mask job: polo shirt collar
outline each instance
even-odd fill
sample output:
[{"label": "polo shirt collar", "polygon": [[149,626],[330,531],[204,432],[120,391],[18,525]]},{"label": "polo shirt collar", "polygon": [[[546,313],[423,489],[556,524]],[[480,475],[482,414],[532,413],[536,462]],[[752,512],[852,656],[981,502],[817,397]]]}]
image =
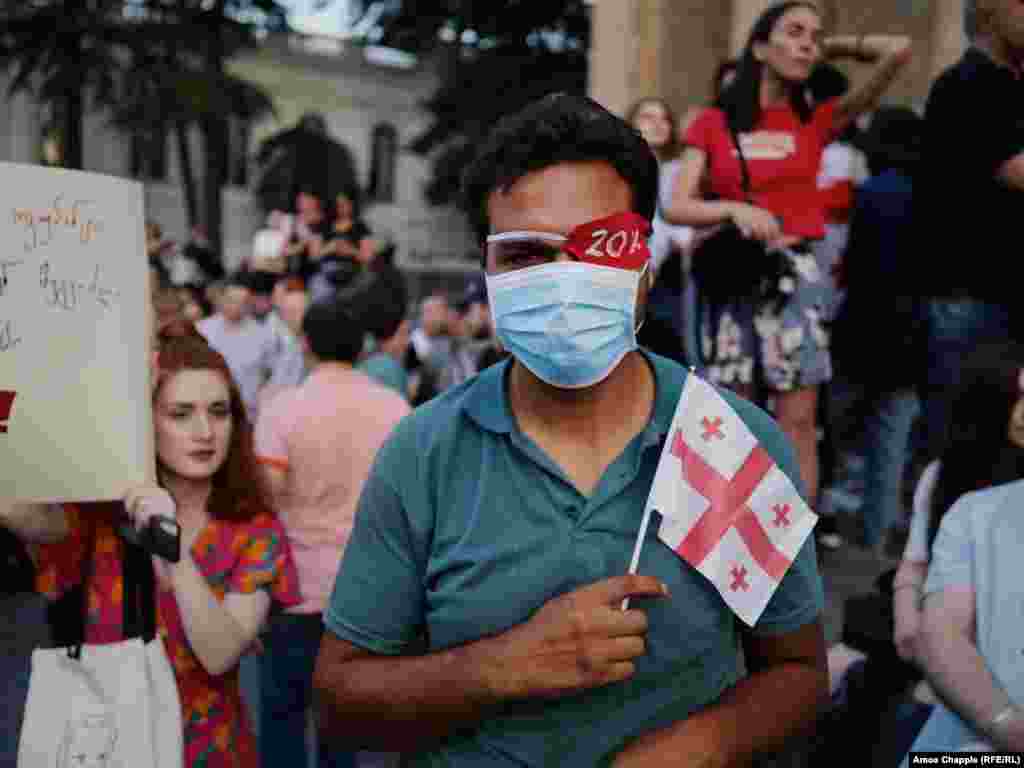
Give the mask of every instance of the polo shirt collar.
[{"label": "polo shirt collar", "polygon": [[[462,410],[482,429],[498,434],[511,434],[515,429],[515,422],[509,404],[507,388],[507,377],[513,358],[507,359],[488,368],[478,375],[464,397]],[[645,446],[660,444],[669,430],[687,374],[683,367],[640,348],[641,353],[650,365],[655,377],[655,402],[652,417],[643,433]]]}]

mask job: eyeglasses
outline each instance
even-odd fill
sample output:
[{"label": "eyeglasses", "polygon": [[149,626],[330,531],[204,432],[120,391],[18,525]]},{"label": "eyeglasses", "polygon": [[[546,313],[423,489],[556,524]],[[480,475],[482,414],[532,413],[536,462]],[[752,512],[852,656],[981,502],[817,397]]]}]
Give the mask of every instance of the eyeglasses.
[{"label": "eyeglasses", "polygon": [[633,212],[625,212],[593,221],[576,228],[567,236],[555,233],[531,231],[509,231],[487,237],[485,248],[485,267],[488,272],[502,273],[555,262],[562,253],[575,260],[595,265],[636,271],[649,261],[650,254],[647,242],[650,226],[647,220]]},{"label": "eyeglasses", "polygon": [[513,231],[489,236],[486,241],[485,252],[485,267],[488,272],[505,272],[537,266],[555,261],[561,253],[565,252],[564,246],[568,241],[567,237],[559,234],[528,231]]}]

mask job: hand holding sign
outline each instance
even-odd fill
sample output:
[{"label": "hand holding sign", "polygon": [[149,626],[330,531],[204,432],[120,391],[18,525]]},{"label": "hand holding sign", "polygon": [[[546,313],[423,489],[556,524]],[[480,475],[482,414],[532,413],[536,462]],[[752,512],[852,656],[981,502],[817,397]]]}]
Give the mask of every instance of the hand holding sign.
[{"label": "hand holding sign", "polygon": [[100,175],[0,163],[5,183],[0,189],[0,232],[6,256],[0,263],[0,435],[0,482],[5,496],[25,501],[98,500],[118,499],[125,486],[145,483],[152,478],[151,402],[149,396],[147,358],[149,318],[148,272],[144,255],[142,190],[139,184]]}]

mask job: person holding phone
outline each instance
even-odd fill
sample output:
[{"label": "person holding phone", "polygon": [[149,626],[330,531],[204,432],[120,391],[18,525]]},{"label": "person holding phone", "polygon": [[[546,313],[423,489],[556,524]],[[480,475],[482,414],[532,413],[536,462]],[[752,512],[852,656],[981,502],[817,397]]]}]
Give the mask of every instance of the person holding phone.
[{"label": "person holding phone", "polygon": [[129,489],[121,502],[56,505],[0,504],[0,523],[37,545],[38,589],[55,600],[81,582],[84,562],[93,559],[84,639],[90,644],[114,643],[122,640],[122,539],[117,530],[128,521],[136,531],[174,528],[166,523],[175,520],[180,531],[180,558],[174,563],[156,555],[158,629],[177,679],[183,713],[186,766],[192,768],[258,768],[255,741],[238,686],[239,659],[253,645],[273,606],[298,605],[300,598],[294,565],[284,532],[267,503],[252,446],[252,433],[239,392],[223,359],[196,333],[174,324],[164,332],[159,351],[159,371],[153,392],[155,440],[159,485]]}]

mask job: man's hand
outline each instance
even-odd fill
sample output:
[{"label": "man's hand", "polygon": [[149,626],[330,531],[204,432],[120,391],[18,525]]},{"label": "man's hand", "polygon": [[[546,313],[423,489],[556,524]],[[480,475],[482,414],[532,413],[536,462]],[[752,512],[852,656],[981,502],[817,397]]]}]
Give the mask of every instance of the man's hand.
[{"label": "man's hand", "polygon": [[626,680],[635,673],[634,660],[646,652],[647,617],[642,610],[621,610],[620,606],[625,597],[665,597],[669,592],[663,583],[653,577],[632,575],[611,578],[582,588],[549,601],[526,622],[493,639],[489,649],[496,652],[485,662],[491,666],[488,675],[490,686],[501,699],[553,698]]}]

